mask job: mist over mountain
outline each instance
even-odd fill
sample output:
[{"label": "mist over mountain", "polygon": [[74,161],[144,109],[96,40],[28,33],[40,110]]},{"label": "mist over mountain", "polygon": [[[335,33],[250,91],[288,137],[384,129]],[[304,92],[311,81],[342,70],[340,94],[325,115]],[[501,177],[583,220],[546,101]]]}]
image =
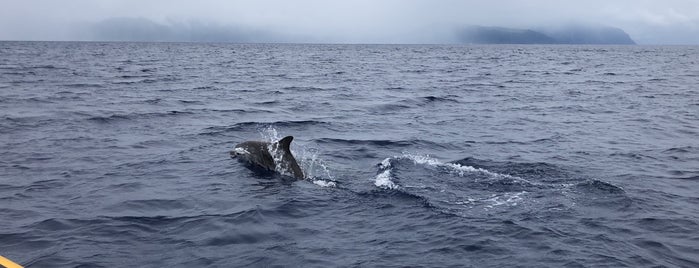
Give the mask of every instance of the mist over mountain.
[{"label": "mist over mountain", "polygon": [[604,26],[580,25],[564,25],[566,26],[544,27],[536,30],[499,27],[469,26],[465,27],[457,32],[457,42],[463,43],[486,44],[621,44],[626,45],[635,44],[628,34],[619,28]]},{"label": "mist over mountain", "polygon": [[622,44],[627,45],[632,44],[636,44],[624,30],[614,27],[573,24],[564,26],[543,28],[537,30],[553,38],[558,44]]},{"label": "mist over mountain", "polygon": [[101,21],[87,27],[87,30],[82,33],[82,39],[98,41],[139,41],[162,42],[238,42],[242,43],[263,42],[276,42],[283,41],[282,35],[260,30],[238,26],[223,25],[193,21],[189,22],[177,22],[166,24],[161,24],[145,18],[138,18],[123,17],[119,18],[112,18]]},{"label": "mist over mountain", "polygon": [[457,41],[463,43],[486,44],[553,44],[557,42],[553,38],[542,33],[526,29],[519,29],[500,27],[470,26],[466,27],[457,34]]}]

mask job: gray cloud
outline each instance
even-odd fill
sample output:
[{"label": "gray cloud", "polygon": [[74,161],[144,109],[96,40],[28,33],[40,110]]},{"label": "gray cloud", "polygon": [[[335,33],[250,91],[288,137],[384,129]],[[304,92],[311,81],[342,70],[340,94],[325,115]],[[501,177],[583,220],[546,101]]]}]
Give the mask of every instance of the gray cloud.
[{"label": "gray cloud", "polygon": [[0,40],[83,40],[100,39],[100,35],[90,34],[90,29],[116,18],[127,18],[147,20],[183,35],[191,35],[203,30],[204,37],[244,35],[244,40],[257,38],[263,41],[282,39],[289,41],[368,43],[420,43],[441,42],[456,27],[471,25],[518,27],[541,27],[569,23],[596,23],[622,28],[638,42],[648,44],[699,44],[699,6],[695,0],[626,0],[608,1],[600,0],[578,1],[532,0],[478,0],[468,1],[446,0],[437,1],[421,0],[348,0],[344,1],[320,0],[298,0],[294,1],[274,0],[240,1],[206,0],[199,1],[167,0],[138,1],[134,0],[4,0],[0,12]]}]

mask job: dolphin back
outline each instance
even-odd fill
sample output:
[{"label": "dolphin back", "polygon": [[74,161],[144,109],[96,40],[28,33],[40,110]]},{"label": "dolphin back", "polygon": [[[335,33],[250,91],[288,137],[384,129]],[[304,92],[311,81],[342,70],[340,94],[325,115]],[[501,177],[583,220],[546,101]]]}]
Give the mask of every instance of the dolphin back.
[{"label": "dolphin back", "polygon": [[[275,170],[275,163],[273,157],[268,150],[268,145],[269,143],[257,141],[248,141],[240,144],[236,145],[236,148],[242,148],[244,153],[240,155],[240,158],[250,163],[255,164],[269,170]],[[231,154],[233,155],[233,151]]]},{"label": "dolphin back", "polygon": [[275,171],[292,176],[297,179],[306,179],[304,174],[293,155],[290,149],[290,145],[293,140],[293,136],[288,136],[272,143],[260,141],[246,141],[235,146],[234,150],[230,152],[231,157],[240,159],[252,164],[259,166],[268,170]]},{"label": "dolphin back", "polygon": [[279,147],[280,148],[285,152],[289,152],[290,154],[290,145],[293,140],[293,136],[286,136],[278,141]]},{"label": "dolphin back", "polygon": [[290,172],[291,172],[294,177],[298,179],[306,179],[304,174],[290,150],[290,145],[293,140],[293,136],[287,136],[277,141],[278,147],[282,153],[282,165]]}]

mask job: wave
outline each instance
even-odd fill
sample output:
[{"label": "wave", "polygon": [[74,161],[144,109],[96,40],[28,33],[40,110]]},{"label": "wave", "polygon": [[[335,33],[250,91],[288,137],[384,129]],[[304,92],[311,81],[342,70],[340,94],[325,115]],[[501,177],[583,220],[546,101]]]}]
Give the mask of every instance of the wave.
[{"label": "wave", "polygon": [[552,182],[570,179],[571,175],[565,172],[560,168],[552,164],[541,162],[536,162],[532,163],[528,162],[515,162],[505,161],[501,162],[477,159],[470,157],[469,157],[458,160],[452,162],[454,163],[484,169],[499,173],[504,173],[530,180]]},{"label": "wave", "polygon": [[146,199],[142,200],[127,200],[111,206],[106,208],[107,211],[118,212],[122,211],[131,212],[148,212],[168,210],[182,210],[190,207],[182,200],[160,199]]},{"label": "wave", "polygon": [[217,126],[209,127],[205,128],[203,132],[199,133],[199,135],[218,135],[230,132],[237,132],[245,130],[256,130],[260,131],[265,128],[274,127],[297,128],[303,128],[313,126],[321,125],[325,125],[329,124],[328,122],[312,120],[301,120],[297,121],[284,121],[262,122],[250,121],[237,123],[231,126]]},{"label": "wave", "polygon": [[[298,218],[307,216],[308,212],[303,211],[304,204],[293,200],[265,209],[258,207],[249,209],[245,209],[228,214],[206,214],[173,216],[157,215],[139,216],[133,215],[111,216],[100,216],[92,218],[79,219],[61,218],[54,218],[42,219],[29,225],[30,229],[38,233],[63,231],[81,228],[95,229],[109,236],[109,229],[114,229],[114,232],[128,232],[128,230],[135,230],[143,232],[159,232],[162,227],[169,226],[184,231],[203,231],[196,225],[212,220],[238,224],[261,224],[267,222],[266,217],[281,217]],[[182,203],[181,200],[132,200],[119,211],[134,213],[127,208],[133,203],[145,202],[151,204],[174,203]]]},{"label": "wave", "polygon": [[460,98],[456,95],[434,96],[430,95],[428,96],[410,98],[404,99],[390,103],[376,105],[369,108],[370,111],[377,112],[383,112],[392,113],[398,110],[413,108],[423,107],[429,105],[437,105],[450,103],[453,104],[457,104],[461,102],[457,99]]},{"label": "wave", "polygon": [[9,65],[1,66],[0,65],[0,70],[5,70],[24,71],[29,71],[37,69],[44,69],[51,70],[62,69],[66,70],[70,69],[66,67],[62,67],[50,64],[45,64],[43,65],[22,66],[16,65],[7,66]]},{"label": "wave", "polygon": [[204,104],[204,102],[197,100],[178,100],[179,103],[185,104],[189,105],[187,104]]},{"label": "wave", "polygon": [[192,90],[221,90],[222,88],[214,86],[199,86],[192,88]]},{"label": "wave", "polygon": [[252,103],[255,105],[274,106],[275,106],[281,102],[276,100],[275,100],[272,100],[268,101],[262,101]]},{"label": "wave", "polygon": [[94,116],[87,118],[87,120],[100,123],[110,123],[120,121],[133,120],[147,118],[157,118],[173,116],[177,116],[185,114],[194,114],[191,112],[185,111],[181,111],[171,110],[173,111],[161,112],[139,113],[115,114],[104,116]]},{"label": "wave", "polygon": [[690,176],[692,175],[685,177],[678,177],[673,179],[686,180],[690,180],[699,181],[699,175]]},{"label": "wave", "polygon": [[142,83],[149,84],[161,82],[171,82],[180,80],[181,79],[174,76],[169,76],[157,78],[144,78],[147,77],[152,77],[149,75],[144,76],[135,76],[117,77],[117,80],[112,80],[111,83],[118,85],[125,85],[138,84]]},{"label": "wave", "polygon": [[351,145],[362,145],[376,147],[389,147],[393,148],[400,147],[408,147],[420,145],[424,146],[435,147],[445,147],[444,145],[437,143],[425,140],[416,139],[412,140],[367,140],[351,139],[329,138],[323,138],[317,139],[315,141],[322,144],[328,144]]},{"label": "wave", "polygon": [[[70,83],[69,84],[65,84],[61,85],[63,86],[71,88],[103,88],[105,87],[104,84],[96,83]],[[71,93],[73,92],[69,92],[67,93]]]},{"label": "wave", "polygon": [[67,69],[69,68],[63,67],[59,67],[54,65],[50,65],[51,64],[47,65],[38,65],[26,67],[29,69]]},{"label": "wave", "polygon": [[[430,203],[429,199],[423,196],[405,191],[401,191],[384,188],[380,188],[364,192],[357,192],[356,195],[370,200],[374,201],[387,198],[393,200],[414,202],[424,207],[429,208],[437,208]],[[384,207],[388,206],[392,206],[389,204],[385,204]]]},{"label": "wave", "polygon": [[323,125],[327,125],[331,123],[329,123],[324,121],[310,120],[296,120],[294,121],[279,121],[267,123],[259,123],[259,124],[276,127],[305,127]]},{"label": "wave", "polygon": [[273,111],[258,109],[214,109],[208,108],[210,109],[192,109],[192,111],[202,111],[207,112],[205,111],[217,112],[230,113],[228,112],[239,113],[274,113]]},{"label": "wave", "polygon": [[309,86],[292,86],[288,87],[283,87],[282,90],[305,92],[328,91],[329,90],[337,90],[334,88],[329,88],[329,89],[317,87]]},{"label": "wave", "polygon": [[398,103],[391,103],[387,104],[382,104],[370,107],[369,110],[370,112],[389,113],[395,113],[399,110],[408,109],[408,108],[412,108],[412,106],[406,104]]},{"label": "wave", "polygon": [[427,96],[418,98],[418,100],[420,100],[425,104],[430,103],[441,102],[460,103],[460,101],[458,101],[459,96],[455,95],[447,95],[442,97],[436,96]]},{"label": "wave", "polygon": [[602,181],[594,179],[587,180],[578,183],[574,185],[575,188],[589,193],[617,194],[625,194],[624,189],[620,187],[607,182]]},{"label": "wave", "polygon": [[535,140],[521,141],[510,140],[500,141],[485,141],[482,143],[487,144],[502,145],[506,144],[527,145],[535,144],[540,143],[547,143],[560,142],[563,138],[564,137],[560,135],[556,135],[554,136],[545,138],[533,139]]},{"label": "wave", "polygon": [[[670,163],[676,163],[680,162],[691,163],[696,163],[699,159],[699,147],[691,146],[685,146],[681,147],[674,147],[664,150],[660,153],[665,156],[663,158]],[[686,170],[686,172],[695,172],[699,171],[694,168],[690,170]]]},{"label": "wave", "polygon": [[638,160],[645,159],[655,159],[654,157],[640,153],[628,152],[617,152],[609,154],[610,157],[620,157]]},{"label": "wave", "polygon": [[663,153],[699,153],[699,147],[688,146],[684,146],[682,147],[675,147],[664,150]]}]

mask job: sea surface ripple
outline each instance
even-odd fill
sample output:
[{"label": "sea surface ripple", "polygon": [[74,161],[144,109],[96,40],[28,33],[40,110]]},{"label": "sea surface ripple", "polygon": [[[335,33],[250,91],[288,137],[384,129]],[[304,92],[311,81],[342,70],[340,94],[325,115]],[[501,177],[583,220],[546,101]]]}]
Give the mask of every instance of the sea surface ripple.
[{"label": "sea surface ripple", "polygon": [[[45,42],[0,42],[0,254],[28,267],[169,267],[173,266],[410,267],[699,267],[699,47],[666,46],[589,46],[355,45]],[[296,136],[291,148],[312,179],[301,181],[251,170],[227,155],[234,145],[244,140],[271,140],[288,135]]]}]

